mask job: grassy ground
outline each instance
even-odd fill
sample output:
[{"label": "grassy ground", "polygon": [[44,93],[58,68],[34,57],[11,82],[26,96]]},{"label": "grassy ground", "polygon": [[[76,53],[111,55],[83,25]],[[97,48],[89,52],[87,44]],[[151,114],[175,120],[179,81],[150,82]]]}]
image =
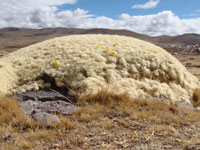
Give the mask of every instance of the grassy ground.
[{"label": "grassy ground", "polygon": [[142,149],[191,149],[200,149],[200,111],[182,110],[173,105],[167,105],[163,102],[156,100],[141,99],[139,100],[130,98],[125,95],[117,95],[105,90],[96,95],[79,96],[79,105],[82,107],[78,111],[69,116],[60,116],[62,123],[60,124],[55,124],[50,128],[43,127],[22,114],[17,101],[3,97],[0,101],[0,150],[14,150],[31,149],[35,150],[64,149]]}]

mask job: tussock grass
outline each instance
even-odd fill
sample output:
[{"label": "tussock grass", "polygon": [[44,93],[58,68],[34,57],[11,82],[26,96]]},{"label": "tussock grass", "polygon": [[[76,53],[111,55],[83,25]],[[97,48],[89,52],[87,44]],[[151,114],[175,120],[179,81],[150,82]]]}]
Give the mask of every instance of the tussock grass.
[{"label": "tussock grass", "polygon": [[5,127],[9,126],[16,130],[18,129],[22,129],[33,128],[37,126],[37,123],[29,118],[29,117],[23,114],[18,102],[15,100],[9,98],[5,98],[5,97],[0,99],[0,125],[1,127]]},{"label": "tussock grass", "polygon": [[112,104],[114,102],[119,102],[119,103],[123,101],[124,102],[130,101],[130,97],[127,96],[127,94],[117,94],[116,92],[112,92],[107,86],[106,88],[102,88],[100,91],[95,94],[90,93],[88,94],[81,94],[81,93],[77,95],[78,99],[78,104],[81,105],[95,104],[95,103],[107,105]]},{"label": "tussock grass", "polygon": [[200,106],[200,90],[198,87],[196,90],[195,88],[193,95],[193,99],[192,103],[194,107],[196,107]]},{"label": "tussock grass", "polygon": [[[89,122],[89,120],[95,120],[93,119],[100,120],[99,116],[107,116],[111,118],[116,116],[124,118],[128,117],[134,120],[136,120],[147,119],[158,123],[165,122],[173,122],[177,124],[180,124],[185,122],[186,121],[200,121],[199,111],[192,111],[188,109],[182,110],[178,109],[177,106],[171,104],[169,105],[164,102],[164,101],[157,99],[159,100],[153,99],[133,99],[128,96],[125,94],[118,94],[114,93],[108,89],[102,89],[101,91],[96,94],[80,95],[79,97],[78,104],[83,107],[80,110],[75,113],[78,118],[82,121],[88,120],[85,122]],[[123,121],[118,121],[121,122]]]}]

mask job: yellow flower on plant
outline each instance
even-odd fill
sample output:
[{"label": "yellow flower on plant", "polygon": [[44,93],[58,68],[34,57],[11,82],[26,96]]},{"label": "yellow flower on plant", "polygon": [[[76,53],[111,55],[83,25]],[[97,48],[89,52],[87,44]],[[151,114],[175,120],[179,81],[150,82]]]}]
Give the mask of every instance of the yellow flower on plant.
[{"label": "yellow flower on plant", "polygon": [[110,53],[110,56],[113,56],[117,54],[115,53],[117,52],[113,51]]},{"label": "yellow flower on plant", "polygon": [[40,56],[39,53],[36,53],[35,56],[38,57]]},{"label": "yellow flower on plant", "polygon": [[106,47],[105,52],[109,52],[110,50],[111,49],[107,48]]},{"label": "yellow flower on plant", "polygon": [[118,46],[120,44],[116,42],[115,44],[114,42],[114,46]]},{"label": "yellow flower on plant", "polygon": [[55,47],[56,46],[56,42],[53,42],[52,45],[53,46]]},{"label": "yellow flower on plant", "polygon": [[101,47],[99,46],[94,47],[97,49]]},{"label": "yellow flower on plant", "polygon": [[58,66],[59,68],[59,61],[58,60],[54,60],[53,65],[53,67],[57,68]]}]

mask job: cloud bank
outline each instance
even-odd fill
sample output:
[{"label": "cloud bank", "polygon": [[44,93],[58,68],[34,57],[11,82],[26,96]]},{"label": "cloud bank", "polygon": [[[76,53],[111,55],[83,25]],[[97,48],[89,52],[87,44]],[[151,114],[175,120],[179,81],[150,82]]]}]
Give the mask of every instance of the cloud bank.
[{"label": "cloud bank", "polygon": [[149,0],[149,1],[143,4],[137,4],[132,6],[132,8],[143,9],[148,9],[153,8],[157,6],[159,4],[160,0]]},{"label": "cloud bank", "polygon": [[181,19],[172,12],[168,10],[160,12],[156,14],[147,15],[139,16],[132,16],[128,14],[121,14],[117,19],[113,19],[105,16],[96,17],[92,14],[91,14],[86,10],[78,8],[75,11],[69,10],[58,11],[57,5],[69,4],[73,4],[77,2],[76,0],[47,0],[43,1],[37,0],[3,0],[0,4],[0,28],[9,27],[41,28],[52,27],[86,28],[102,28],[121,29],[125,29],[140,33],[149,35],[153,36],[162,35],[176,35],[186,33],[200,33],[200,18],[186,19]]}]

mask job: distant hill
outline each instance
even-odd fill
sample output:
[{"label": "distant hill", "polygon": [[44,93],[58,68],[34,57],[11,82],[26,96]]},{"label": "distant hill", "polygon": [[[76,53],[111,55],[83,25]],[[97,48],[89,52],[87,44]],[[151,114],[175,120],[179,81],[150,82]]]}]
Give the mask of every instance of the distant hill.
[{"label": "distant hill", "polygon": [[162,45],[163,44],[169,44],[173,45],[171,44],[183,45],[183,46],[187,45],[191,45],[200,44],[200,35],[198,34],[182,34],[184,35],[172,36],[162,36],[154,37],[155,40],[153,41],[159,43]]},{"label": "distant hill", "polygon": [[185,34],[177,36],[161,36],[153,37],[141,34],[126,30],[101,29],[101,28],[86,29],[64,28],[52,28],[36,29],[18,28],[8,27],[10,28],[6,28],[0,29],[0,50],[13,51],[26,46],[37,43],[44,40],[50,39],[56,37],[69,35],[80,34],[104,34],[121,35],[133,37],[147,41],[155,44],[160,46],[177,44],[178,45],[187,45],[200,44],[200,35],[198,34]]}]

